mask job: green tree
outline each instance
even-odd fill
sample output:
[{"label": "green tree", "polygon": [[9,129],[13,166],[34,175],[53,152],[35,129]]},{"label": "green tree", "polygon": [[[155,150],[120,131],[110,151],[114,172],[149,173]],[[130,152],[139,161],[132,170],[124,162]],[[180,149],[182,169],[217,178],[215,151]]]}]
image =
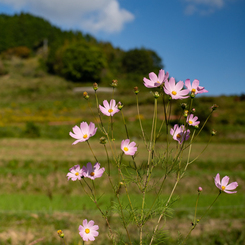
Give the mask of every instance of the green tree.
[{"label": "green tree", "polygon": [[101,78],[101,71],[105,68],[107,64],[106,59],[104,54],[99,47],[91,44],[84,41],[85,42],[74,42],[70,44],[65,44],[64,46],[57,50],[55,57],[54,68],[55,73],[59,74],[67,79],[72,81],[93,82],[99,82]]},{"label": "green tree", "polygon": [[143,49],[134,49],[130,50],[127,52],[125,52],[122,58],[122,65],[126,73],[133,73],[141,75],[145,75],[149,73],[149,72],[153,72],[158,73],[159,70],[163,68],[162,62],[161,58],[157,55],[155,51],[142,48]]}]

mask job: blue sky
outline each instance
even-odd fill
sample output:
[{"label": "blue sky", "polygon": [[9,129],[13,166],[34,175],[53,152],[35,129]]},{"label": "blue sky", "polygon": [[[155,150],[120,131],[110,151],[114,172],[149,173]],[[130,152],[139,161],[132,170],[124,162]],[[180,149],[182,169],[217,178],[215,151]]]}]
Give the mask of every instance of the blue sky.
[{"label": "blue sky", "polygon": [[63,29],[80,30],[85,33],[90,33],[99,40],[111,42],[114,47],[119,47],[124,50],[143,47],[154,50],[162,58],[165,70],[178,81],[184,81],[188,78],[192,80],[196,79],[200,80],[200,85],[209,91],[208,95],[231,95],[245,93],[245,0],[139,0],[25,0],[0,0],[0,12],[10,14],[17,13],[21,11],[28,12],[46,19]]}]

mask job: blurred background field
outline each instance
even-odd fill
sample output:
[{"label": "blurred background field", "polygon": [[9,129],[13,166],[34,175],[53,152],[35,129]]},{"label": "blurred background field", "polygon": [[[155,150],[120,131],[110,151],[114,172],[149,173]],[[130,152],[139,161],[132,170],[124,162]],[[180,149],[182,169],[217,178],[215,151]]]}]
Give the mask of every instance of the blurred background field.
[{"label": "blurred background field", "polygon": [[[71,167],[77,164],[84,165],[94,159],[86,143],[72,145],[73,139],[68,135],[74,125],[79,125],[82,121],[91,122],[98,122],[94,92],[89,92],[89,101],[83,98],[84,87],[92,87],[93,82],[99,82],[98,96],[100,105],[106,99],[112,98],[112,93],[99,92],[101,87],[110,88],[111,80],[118,79],[118,85],[113,96],[124,105],[123,111],[129,134],[138,146],[137,164],[145,163],[147,155],[141,135],[136,108],[136,99],[133,88],[139,86],[140,117],[148,138],[151,127],[154,97],[143,85],[142,80],[151,71],[158,72],[161,61],[157,55],[150,50],[136,49],[129,52],[114,48],[108,43],[99,42],[90,35],[85,36],[80,33],[64,32],[39,19],[26,14],[13,16],[12,25],[17,29],[32,30],[25,42],[25,36],[16,31],[16,36],[8,35],[8,31],[11,26],[6,24],[7,16],[1,14],[0,23],[7,40],[0,39],[0,168],[0,218],[1,222],[0,235],[0,244],[28,244],[37,239],[41,239],[38,244],[48,245],[62,244],[56,232],[59,228],[64,230],[69,244],[82,244],[77,228],[85,218],[96,220],[100,227],[100,235],[95,244],[104,244],[108,228],[94,205],[76,182],[67,181],[66,175]],[[215,197],[218,191],[214,184],[213,178],[219,172],[222,177],[228,175],[232,181],[237,181],[239,186],[235,195],[222,194],[206,216],[193,232],[187,244],[223,244],[236,245],[245,244],[245,194],[245,155],[245,95],[241,94],[228,96],[222,95],[214,97],[206,95],[196,97],[193,105],[202,124],[210,112],[211,105],[215,104],[219,106],[195,141],[190,158],[194,159],[205,147],[214,128],[217,132],[206,150],[189,169],[176,191],[172,215],[163,229],[169,230],[166,240],[159,244],[176,244],[179,238],[178,229],[184,237],[191,226],[198,186],[203,186],[203,191],[199,201],[198,214],[199,218]],[[63,59],[70,51],[75,52],[78,47],[80,52],[96,50],[90,61],[96,59],[98,53],[102,55],[100,67],[101,77],[89,76],[80,81],[76,70],[64,61],[71,61],[75,57]],[[31,23],[37,23],[49,30],[50,38],[49,55],[34,42],[35,30],[30,27]],[[113,201],[109,184],[104,176],[100,181],[96,180],[95,184],[101,197],[99,203],[103,210],[109,207]],[[120,153],[120,143],[126,136],[120,113],[113,116],[115,143]],[[106,156],[99,140],[102,134],[99,130],[90,142],[102,166],[106,166]],[[170,176],[161,195],[162,201],[166,200],[173,185],[174,176]],[[165,149],[166,137],[164,133],[159,137],[156,148],[159,152]],[[172,113],[176,115],[181,113],[180,105],[184,101],[172,101]],[[148,67],[138,61],[144,57],[156,58]],[[163,108],[159,98],[158,125],[164,119]],[[137,204],[140,200],[139,193],[131,189],[132,201]],[[157,170],[153,177],[153,183],[157,183],[164,173]],[[112,226],[116,227],[119,221],[115,214],[112,218]],[[172,127],[178,121],[178,116],[172,116],[170,123]],[[155,194],[147,196],[147,208],[151,203]],[[105,126],[109,127],[108,117],[103,117]],[[97,69],[97,64],[93,64],[92,72]],[[173,142],[170,148],[175,149],[177,145]],[[16,42],[22,38],[23,46]],[[150,222],[149,231],[155,226]],[[138,66],[139,70],[129,70]],[[116,170],[112,168],[112,173],[116,175]],[[133,226],[131,231],[137,233]],[[121,198],[125,198],[124,192]]]}]

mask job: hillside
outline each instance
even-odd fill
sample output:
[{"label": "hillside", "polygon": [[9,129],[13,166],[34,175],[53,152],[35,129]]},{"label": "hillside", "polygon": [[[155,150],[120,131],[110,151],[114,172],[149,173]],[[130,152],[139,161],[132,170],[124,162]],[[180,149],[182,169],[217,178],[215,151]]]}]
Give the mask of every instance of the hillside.
[{"label": "hillside", "polygon": [[[15,137],[48,138],[55,139],[64,138],[69,138],[68,134],[72,127],[82,121],[94,121],[94,115],[96,112],[94,94],[90,93],[90,98],[87,102],[83,97],[81,92],[75,92],[76,87],[92,86],[92,83],[76,83],[68,82],[64,79],[58,76],[51,75],[41,69],[39,63],[38,57],[22,59],[13,56],[13,59],[0,61],[7,70],[7,74],[0,76],[0,82],[1,86],[0,95],[0,137]],[[220,106],[214,113],[211,119],[200,136],[200,140],[206,140],[209,136],[211,129],[217,130],[217,135],[212,139],[215,141],[230,142],[245,142],[245,121],[244,108],[245,104],[244,95],[236,96],[203,97],[197,96],[194,101],[194,106],[196,109],[196,113],[203,123],[210,110],[210,108],[214,103]],[[136,99],[133,91],[133,87],[138,86],[140,90],[139,96],[140,112],[143,125],[148,131],[152,119],[153,101],[153,97],[149,90],[143,86],[142,78],[131,82],[131,80],[123,80],[118,79],[118,87],[115,93],[116,101],[121,101],[124,105],[123,111],[128,127],[129,132],[137,132],[140,134],[136,110]],[[108,83],[101,84],[98,91],[99,103],[106,99],[111,98],[111,94],[100,92],[100,87],[110,86],[110,80]],[[186,101],[172,101],[172,110],[175,114],[180,112],[180,103]],[[158,114],[160,119],[163,119],[163,110],[161,105]],[[121,115],[115,115],[116,125],[121,121]],[[118,135],[124,133],[124,127],[119,127]],[[173,117],[172,124],[177,121]],[[92,110],[88,109],[90,103]]]}]

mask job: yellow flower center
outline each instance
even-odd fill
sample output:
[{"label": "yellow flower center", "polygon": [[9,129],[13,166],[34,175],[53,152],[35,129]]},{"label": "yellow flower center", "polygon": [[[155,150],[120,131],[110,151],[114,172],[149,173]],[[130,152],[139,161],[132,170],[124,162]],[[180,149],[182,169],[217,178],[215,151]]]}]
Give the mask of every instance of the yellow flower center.
[{"label": "yellow flower center", "polygon": [[197,90],[193,88],[191,91],[191,92],[195,93],[196,91]]},{"label": "yellow flower center", "polygon": [[179,134],[178,133],[176,137],[178,138],[181,138],[181,135]]},{"label": "yellow flower center", "polygon": [[90,233],[90,229],[86,228],[85,231],[86,234]]},{"label": "yellow flower center", "polygon": [[176,91],[172,91],[172,94],[175,95],[178,93]]},{"label": "yellow flower center", "polygon": [[94,176],[94,172],[92,172],[91,171],[90,176]]},{"label": "yellow flower center", "polygon": [[128,151],[129,149],[126,147],[124,147],[124,151]]},{"label": "yellow flower center", "polygon": [[159,81],[155,82],[160,84],[160,82]]},{"label": "yellow flower center", "polygon": [[223,186],[220,188],[224,191],[225,190],[225,186]]},{"label": "yellow flower center", "polygon": [[77,172],[74,174],[77,176],[80,174]]},{"label": "yellow flower center", "polygon": [[194,122],[190,120],[189,119],[189,124],[192,124]]},{"label": "yellow flower center", "polygon": [[86,134],[82,136],[84,137],[83,138],[85,139],[89,136]]},{"label": "yellow flower center", "polygon": [[114,111],[111,109],[109,109],[108,112],[111,113]]}]

